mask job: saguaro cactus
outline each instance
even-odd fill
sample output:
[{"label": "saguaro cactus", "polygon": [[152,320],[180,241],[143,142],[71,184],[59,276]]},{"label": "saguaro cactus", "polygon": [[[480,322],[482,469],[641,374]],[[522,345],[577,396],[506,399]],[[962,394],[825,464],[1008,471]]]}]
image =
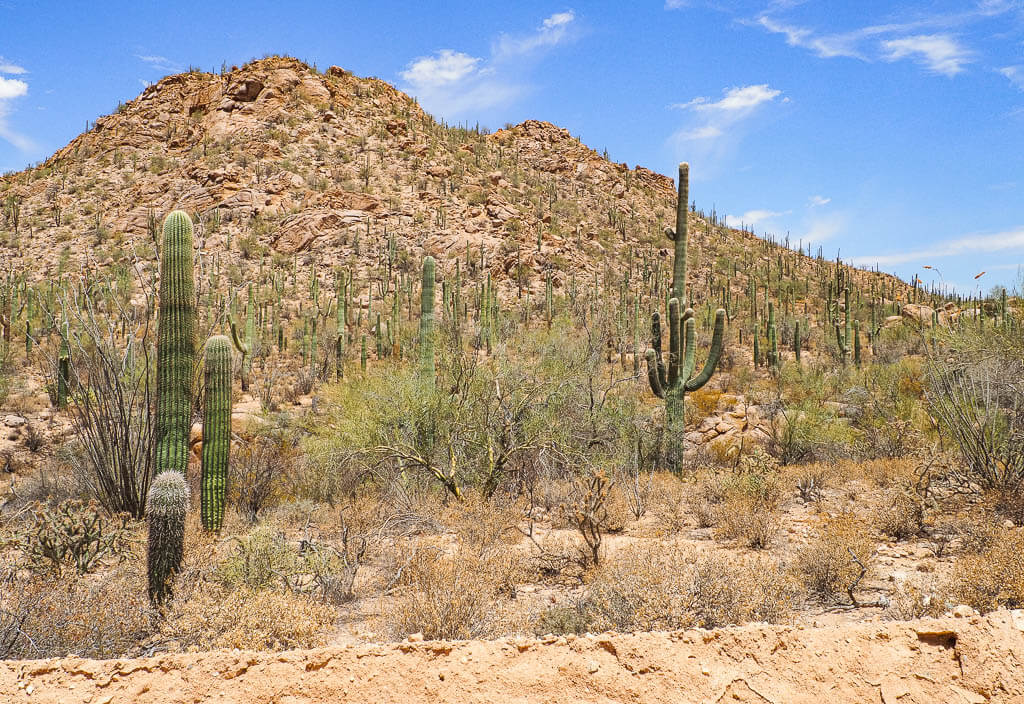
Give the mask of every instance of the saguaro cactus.
[{"label": "saguaro cactus", "polygon": [[837,343],[842,363],[846,365],[849,361],[853,337],[851,331],[851,315],[849,289],[848,287],[844,290],[845,324],[841,329],[837,319],[834,325]]},{"label": "saguaro cactus", "polygon": [[183,556],[185,517],[189,507],[189,491],[183,474],[175,470],[160,472],[153,481],[147,496],[148,547],[147,556],[148,590],[151,601],[160,604],[171,594],[171,579],[180,568]]},{"label": "saguaro cactus", "polygon": [[710,379],[722,355],[725,319],[725,310],[720,308],[716,311],[711,345],[703,369],[695,376],[695,324],[693,310],[687,307],[680,314],[680,308],[686,306],[686,273],[688,190],[688,163],[680,163],[679,176],[676,230],[666,229],[666,235],[675,242],[675,258],[673,270],[672,297],[669,302],[669,348],[667,366],[662,358],[660,316],[656,311],[652,316],[652,337],[651,346],[646,355],[649,383],[655,395],[666,400],[666,417],[667,443],[673,450],[672,455],[677,459],[682,443],[685,393],[701,389]]},{"label": "saguaro cactus", "polygon": [[225,335],[218,335],[210,338],[206,345],[204,380],[204,406],[201,485],[201,517],[204,528],[211,531],[220,530],[223,518],[230,447],[231,415],[232,343]]},{"label": "saguaro cactus", "polygon": [[192,401],[192,382],[195,359],[195,306],[193,260],[193,227],[190,218],[183,210],[171,212],[165,219],[159,291],[158,338],[157,345],[156,472],[171,470],[185,473],[188,461],[188,442]]},{"label": "saguaro cactus", "polygon": [[435,272],[435,260],[430,255],[423,260],[422,277],[420,335],[420,373],[424,381],[433,384],[435,379],[434,318]]}]

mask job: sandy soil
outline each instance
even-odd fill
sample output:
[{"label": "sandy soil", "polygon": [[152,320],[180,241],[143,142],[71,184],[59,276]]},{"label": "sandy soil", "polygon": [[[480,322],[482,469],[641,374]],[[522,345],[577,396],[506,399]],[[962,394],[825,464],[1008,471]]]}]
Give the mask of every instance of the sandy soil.
[{"label": "sandy soil", "polygon": [[103,661],[68,659],[0,663],[0,701],[87,704],[217,702],[290,704],[340,702],[578,703],[643,702],[671,704],[725,702],[812,703],[880,702],[884,704],[1024,702],[1024,611],[1001,611],[988,616],[818,628],[751,626],[718,630],[462,642],[409,642],[282,652],[210,652]]}]

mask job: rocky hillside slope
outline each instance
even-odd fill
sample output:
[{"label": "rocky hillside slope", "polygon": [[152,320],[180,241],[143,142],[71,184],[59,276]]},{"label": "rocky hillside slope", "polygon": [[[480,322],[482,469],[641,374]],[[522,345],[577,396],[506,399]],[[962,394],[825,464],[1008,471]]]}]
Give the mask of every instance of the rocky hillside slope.
[{"label": "rocky hillside slope", "polygon": [[[294,59],[273,56],[218,75],[196,72],[169,76],[106,116],[40,166],[0,178],[0,197],[6,217],[0,252],[15,270],[26,270],[35,281],[134,261],[156,267],[156,223],[177,206],[197,215],[201,252],[242,270],[231,272],[233,284],[254,279],[251,265],[269,255],[284,269],[294,254],[323,268],[342,265],[366,279],[388,236],[395,236],[399,252],[410,263],[429,252],[444,266],[473,248],[472,263],[483,247],[486,266],[506,295],[513,284],[542,290],[545,271],[552,271],[556,291],[563,291],[573,276],[586,280],[643,259],[645,269],[666,272],[671,250],[661,230],[674,223],[675,191],[672,180],[641,167],[612,163],[553,124],[531,121],[492,133],[439,125],[408,96],[379,80],[359,78],[335,66],[322,73]],[[724,275],[737,293],[747,291],[747,275],[763,262],[770,271],[776,252],[749,234],[717,226],[713,218],[691,213],[691,281],[696,299],[709,288],[712,268]],[[813,270],[811,258],[797,257],[793,280]],[[893,281],[861,272],[856,277]]]}]

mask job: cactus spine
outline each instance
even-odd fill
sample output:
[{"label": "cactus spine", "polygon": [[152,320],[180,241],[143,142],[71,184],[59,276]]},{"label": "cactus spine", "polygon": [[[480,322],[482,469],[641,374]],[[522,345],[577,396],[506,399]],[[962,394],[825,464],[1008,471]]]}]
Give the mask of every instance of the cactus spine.
[{"label": "cactus spine", "polygon": [[204,383],[204,402],[201,489],[201,516],[204,529],[212,531],[219,530],[223,521],[227,475],[230,450],[231,412],[231,374],[232,368],[231,342],[226,336],[218,335],[210,338],[206,344]]},{"label": "cactus spine", "polygon": [[688,307],[681,313],[680,308],[686,306],[686,275],[688,188],[689,165],[684,162],[679,167],[677,218],[675,231],[667,228],[666,233],[674,242],[675,259],[673,268],[672,297],[669,301],[669,347],[667,369],[662,357],[660,321],[657,311],[652,316],[652,348],[647,351],[646,358],[649,382],[653,393],[666,401],[666,420],[667,442],[672,448],[670,461],[674,464],[681,458],[685,393],[700,389],[710,380],[721,357],[723,346],[725,311],[720,308],[716,311],[712,341],[704,368],[695,376],[695,330],[694,311]]},{"label": "cactus spine", "polygon": [[164,235],[160,276],[157,355],[156,454],[155,469],[157,473],[172,470],[184,474],[188,461],[188,442],[192,404],[192,380],[195,361],[195,305],[193,263],[193,225],[185,211],[177,210],[168,215],[164,223]]},{"label": "cactus spine", "polygon": [[423,380],[432,385],[435,379],[434,318],[435,286],[435,259],[428,255],[424,260],[422,270],[420,336],[420,373]]},{"label": "cactus spine", "polygon": [[183,556],[185,519],[189,506],[189,494],[184,475],[174,470],[160,472],[155,478],[148,492],[146,510],[148,527],[147,556],[148,590],[150,600],[156,604],[164,602],[171,593],[171,579],[180,568]]}]

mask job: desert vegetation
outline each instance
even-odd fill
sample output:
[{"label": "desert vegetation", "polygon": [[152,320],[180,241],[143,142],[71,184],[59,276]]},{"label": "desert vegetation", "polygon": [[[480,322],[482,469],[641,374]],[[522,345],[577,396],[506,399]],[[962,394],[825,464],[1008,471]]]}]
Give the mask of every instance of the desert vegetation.
[{"label": "desert vegetation", "polygon": [[[751,622],[806,623],[918,618],[968,608],[983,612],[1024,604],[1024,403],[1019,291],[964,299],[727,227],[691,200],[685,163],[676,181],[605,161],[554,126],[531,122],[497,132],[438,124],[386,83],[273,57],[239,69],[162,81],[45,164],[0,180],[5,266],[0,286],[0,405],[4,432],[0,466],[10,478],[0,499],[0,657],[113,656],[211,648],[278,649],[367,640],[499,638],[512,635],[714,628]],[[160,128],[158,145],[104,152],[104,133],[128,129],[152,100],[180,101],[192,84],[216,87],[224,101],[258,108],[257,138],[207,136],[214,121],[251,119],[211,105]],[[103,209],[110,192],[155,183],[168,195]],[[276,85],[269,106],[256,96]]]}]

